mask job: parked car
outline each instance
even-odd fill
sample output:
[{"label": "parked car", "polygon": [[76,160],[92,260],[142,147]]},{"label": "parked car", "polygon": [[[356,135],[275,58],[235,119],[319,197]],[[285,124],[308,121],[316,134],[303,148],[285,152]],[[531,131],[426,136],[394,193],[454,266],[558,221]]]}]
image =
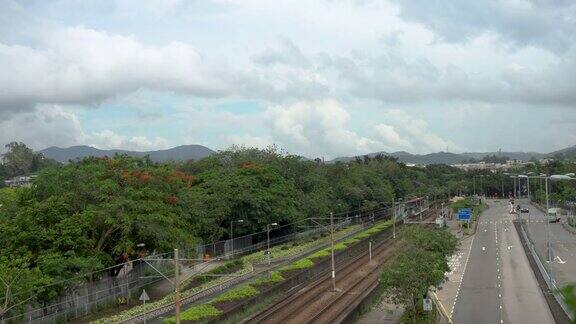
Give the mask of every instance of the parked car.
[{"label": "parked car", "polygon": [[529,213],[529,209],[526,207],[522,207],[520,211],[522,212],[520,213]]}]

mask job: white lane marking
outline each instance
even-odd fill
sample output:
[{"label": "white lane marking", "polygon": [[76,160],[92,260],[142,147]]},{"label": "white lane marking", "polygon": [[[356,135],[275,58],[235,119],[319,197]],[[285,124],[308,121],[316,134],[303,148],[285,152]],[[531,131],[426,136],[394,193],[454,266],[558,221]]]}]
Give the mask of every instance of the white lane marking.
[{"label": "white lane marking", "polygon": [[459,295],[460,289],[463,279],[465,273],[467,268],[467,264],[469,260],[471,252],[475,238],[475,234],[472,239],[466,260],[464,263],[464,266],[460,278],[456,295],[452,307],[450,314],[450,319],[452,318]]},{"label": "white lane marking", "polygon": [[559,256],[556,256],[554,260],[558,260],[556,261],[560,264],[565,264],[566,262],[567,261],[563,261]]}]

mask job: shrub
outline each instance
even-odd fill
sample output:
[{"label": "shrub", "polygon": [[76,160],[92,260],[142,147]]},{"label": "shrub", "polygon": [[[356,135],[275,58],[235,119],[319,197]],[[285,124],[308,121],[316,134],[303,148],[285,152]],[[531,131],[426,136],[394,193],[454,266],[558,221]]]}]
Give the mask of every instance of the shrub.
[{"label": "shrub", "polygon": [[345,244],[341,242],[342,243],[339,243],[335,245],[334,246],[334,250],[342,250],[346,249],[346,245]]},{"label": "shrub", "polygon": [[358,242],[360,241],[360,239],[356,237],[352,237],[342,242],[344,244],[348,246]]},{"label": "shrub", "polygon": [[269,278],[268,276],[262,277],[254,281],[253,285],[257,286],[266,285],[271,285],[280,282],[284,280],[284,278],[279,271],[274,271],[272,272],[271,272]]},{"label": "shrub", "polygon": [[258,294],[260,292],[256,288],[250,285],[244,285],[226,292],[215,298],[212,302],[216,303],[228,301],[232,301],[247,298]]},{"label": "shrub", "polygon": [[211,275],[218,274],[227,274],[231,272],[236,268],[242,266],[242,260],[231,260],[233,261],[228,261],[221,265],[207,272],[206,275],[199,275],[192,279],[197,283],[202,284],[216,279],[217,277]]},{"label": "shrub", "polygon": [[[193,321],[203,319],[210,317],[218,316],[223,312],[218,309],[212,305],[208,304],[203,304],[201,305],[193,306],[186,310],[181,313],[181,320]],[[171,317],[164,320],[162,324],[171,324],[176,323],[175,317]]]},{"label": "shrub", "polygon": [[318,251],[309,256],[310,259],[320,258],[330,256],[331,254],[329,249],[325,249]]},{"label": "shrub", "polygon": [[280,269],[280,271],[286,271],[303,269],[312,267],[314,264],[312,260],[308,258],[304,258],[294,262],[289,265],[285,266]]}]

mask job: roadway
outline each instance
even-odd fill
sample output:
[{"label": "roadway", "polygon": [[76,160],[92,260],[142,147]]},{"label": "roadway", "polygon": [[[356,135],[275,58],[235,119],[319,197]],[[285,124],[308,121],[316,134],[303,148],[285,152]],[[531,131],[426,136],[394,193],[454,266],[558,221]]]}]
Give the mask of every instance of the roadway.
[{"label": "roadway", "polygon": [[480,218],[475,236],[472,243],[468,260],[456,296],[452,317],[453,323],[532,323],[537,324],[554,323],[553,317],[532,271],[518,236],[513,226],[512,221],[515,216],[508,214],[507,200],[496,201],[489,201],[489,207]]},{"label": "roadway", "polygon": [[[568,283],[572,283],[576,282],[576,235],[567,231],[561,223],[549,223],[550,236],[552,278],[556,281],[556,284],[560,287]],[[533,206],[528,206],[530,213],[519,214],[521,218],[526,220],[526,226],[529,237],[534,244],[538,254],[543,263],[550,267],[550,263],[546,263],[547,257],[546,219],[544,213]],[[527,207],[527,201],[522,201],[521,204]]]}]

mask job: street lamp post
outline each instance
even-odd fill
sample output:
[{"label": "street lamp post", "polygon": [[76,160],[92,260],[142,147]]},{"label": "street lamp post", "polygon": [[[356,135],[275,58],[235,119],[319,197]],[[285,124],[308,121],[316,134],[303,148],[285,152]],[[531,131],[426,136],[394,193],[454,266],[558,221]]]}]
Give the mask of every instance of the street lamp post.
[{"label": "street lamp post", "polygon": [[[551,253],[550,234],[550,230],[549,209],[549,198],[548,183],[549,177],[546,177],[545,180],[546,203],[546,222],[547,226],[546,230],[547,248],[547,261],[550,262],[552,261],[551,257]],[[549,268],[550,274],[550,278],[552,278],[552,268],[550,264]]]},{"label": "street lamp post", "polygon": [[[230,223],[230,227],[231,245],[231,257],[234,257],[234,245],[233,228],[233,224],[235,221],[233,220],[231,220]],[[240,220],[236,220],[236,224],[237,223],[243,223],[243,219],[238,219]]]},{"label": "street lamp post", "polygon": [[267,224],[266,231],[267,229],[267,255],[268,265],[272,264],[271,263],[270,256],[270,226],[276,226],[279,224],[275,223],[270,223],[272,224]]}]

